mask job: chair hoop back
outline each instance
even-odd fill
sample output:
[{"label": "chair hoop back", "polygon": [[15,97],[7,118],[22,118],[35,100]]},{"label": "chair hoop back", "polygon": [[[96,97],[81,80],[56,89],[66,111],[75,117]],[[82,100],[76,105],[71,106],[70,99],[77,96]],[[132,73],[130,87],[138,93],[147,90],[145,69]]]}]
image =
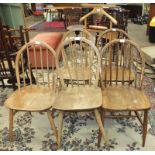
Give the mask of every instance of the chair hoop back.
[{"label": "chair hoop back", "polygon": [[[92,85],[92,80],[94,77],[94,85],[98,85],[99,72],[100,68],[100,57],[99,52],[94,43],[87,39],[83,37],[72,37],[68,39],[61,43],[57,52],[57,58],[59,59],[58,61],[59,63],[57,67],[60,75],[61,79],[63,79],[63,72],[66,71],[67,73],[67,75],[71,82],[71,83],[73,87],[73,82],[75,82],[79,85],[80,85],[80,81],[83,82],[84,86],[86,84],[86,80],[89,84],[90,85]],[[94,65],[94,61],[96,61],[96,65]]]},{"label": "chair hoop back", "polygon": [[101,33],[100,34],[97,40],[97,47],[99,48],[101,45],[101,48],[106,45],[109,41],[111,41],[115,39],[126,39],[130,40],[131,39],[130,37],[124,30],[116,28],[111,28],[113,29],[108,29]]},{"label": "chair hoop back", "polygon": [[140,47],[137,46],[137,44],[130,40],[122,39],[115,39],[105,45],[101,51],[101,68],[102,74],[101,72],[102,87],[103,85],[105,86],[109,83],[110,85],[115,84],[117,85],[121,83],[124,85],[127,83],[130,86],[132,84],[131,79],[134,79],[134,86],[140,88],[141,88],[144,74],[145,63],[144,60]]},{"label": "chair hoop back", "polygon": [[34,41],[26,44],[19,50],[16,57],[16,61],[15,65],[16,69],[16,76],[19,90],[22,82],[20,78],[20,74],[22,75],[23,85],[26,86],[26,80],[25,76],[27,76],[29,80],[29,84],[32,85],[32,84],[43,85],[48,85],[48,87],[52,87],[51,86],[55,88],[56,78],[55,72],[56,64],[56,54],[53,48],[52,48],[47,44],[44,42],[38,41]]}]

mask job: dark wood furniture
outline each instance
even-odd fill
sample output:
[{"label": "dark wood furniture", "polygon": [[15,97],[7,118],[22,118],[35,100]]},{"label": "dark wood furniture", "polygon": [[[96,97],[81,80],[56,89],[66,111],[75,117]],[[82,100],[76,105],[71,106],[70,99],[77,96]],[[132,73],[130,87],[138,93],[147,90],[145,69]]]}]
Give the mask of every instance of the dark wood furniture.
[{"label": "dark wood furniture", "polygon": [[6,86],[5,81],[6,80],[10,80],[11,82],[9,83],[13,84],[10,86],[14,89],[16,89],[15,84],[15,72],[13,68],[12,60],[11,60],[12,58],[10,56],[10,50],[9,52],[10,46],[8,46],[8,39],[6,39],[5,34],[5,32],[3,30],[4,27],[3,26],[0,20],[0,78],[2,85],[3,89]]},{"label": "dark wood furniture", "polygon": [[63,12],[64,16],[64,20],[65,26],[66,28],[71,25],[77,25],[81,23],[79,21],[82,15],[82,9],[80,8],[66,8],[68,9],[64,9]]},{"label": "dark wood furniture", "polygon": [[12,89],[16,89],[16,87],[15,85],[17,81],[16,82],[15,71],[15,60],[17,51],[27,42],[29,42],[29,33],[30,29],[26,28],[23,28],[23,26],[20,26],[20,27],[16,29],[12,29],[8,26],[6,25],[2,25],[1,21],[0,24],[0,56],[1,60],[0,75],[1,76],[0,78],[2,83],[2,87],[6,87],[6,86],[10,87],[10,86],[14,88]]},{"label": "dark wood furniture", "polygon": [[117,25],[113,25],[113,28],[118,28],[123,30],[127,32],[128,31],[127,26],[128,28],[128,23],[129,15],[130,11],[119,7],[115,8],[111,8],[107,9],[107,12],[117,20]]}]

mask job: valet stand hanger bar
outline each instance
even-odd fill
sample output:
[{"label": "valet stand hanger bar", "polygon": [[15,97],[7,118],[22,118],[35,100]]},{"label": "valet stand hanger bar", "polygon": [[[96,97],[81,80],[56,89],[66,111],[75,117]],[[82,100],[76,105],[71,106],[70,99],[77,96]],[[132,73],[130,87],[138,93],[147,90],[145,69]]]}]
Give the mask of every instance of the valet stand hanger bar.
[{"label": "valet stand hanger bar", "polygon": [[115,8],[120,6],[106,4],[87,4],[85,3],[80,5],[83,7],[94,7],[107,8]]},{"label": "valet stand hanger bar", "polygon": [[95,7],[92,11],[80,18],[80,22],[84,21],[85,27],[87,24],[87,18],[92,15],[95,14],[105,15],[106,17],[110,19],[110,28],[112,28],[112,24],[117,24],[117,23],[116,19],[115,19],[105,11],[104,11],[102,7]]}]

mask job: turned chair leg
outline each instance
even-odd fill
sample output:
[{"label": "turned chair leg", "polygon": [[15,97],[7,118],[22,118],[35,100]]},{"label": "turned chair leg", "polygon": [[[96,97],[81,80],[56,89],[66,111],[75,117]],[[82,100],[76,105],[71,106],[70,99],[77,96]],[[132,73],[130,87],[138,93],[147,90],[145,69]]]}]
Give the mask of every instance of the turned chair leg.
[{"label": "turned chair leg", "polygon": [[53,117],[51,112],[49,110],[47,113],[50,123],[52,129],[56,138],[58,144],[58,135],[55,125]]},{"label": "turned chair leg", "polygon": [[107,138],[106,137],[105,130],[104,129],[100,115],[97,109],[94,110],[94,111],[97,123],[98,123],[99,127],[100,130],[103,137],[105,141],[105,144],[108,145],[108,143],[109,143]]},{"label": "turned chair leg", "polygon": [[[100,146],[102,135],[100,128],[99,128],[98,141],[98,145],[96,146],[100,147]],[[102,108],[101,110],[101,117],[103,128],[104,126],[104,112]]]},{"label": "turned chair leg", "polygon": [[63,111],[61,111],[59,112],[58,121],[58,149],[62,148],[61,147],[61,139],[62,133],[63,119]]},{"label": "turned chair leg", "polygon": [[9,138],[10,142],[13,142],[13,117],[14,113],[13,115],[13,109],[10,109],[9,114]]},{"label": "turned chair leg", "polygon": [[146,137],[147,131],[147,121],[148,111],[146,110],[145,109],[144,114],[143,127],[143,140],[142,145],[144,148],[145,144]]}]

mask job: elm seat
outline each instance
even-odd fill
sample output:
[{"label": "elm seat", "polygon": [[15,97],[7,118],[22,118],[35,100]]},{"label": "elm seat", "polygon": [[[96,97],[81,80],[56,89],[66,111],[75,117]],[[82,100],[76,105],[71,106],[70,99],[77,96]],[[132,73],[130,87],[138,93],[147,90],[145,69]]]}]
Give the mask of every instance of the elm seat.
[{"label": "elm seat", "polygon": [[5,102],[5,106],[12,109],[18,110],[35,111],[39,111],[43,110],[48,109],[54,104],[56,96],[51,94],[54,94],[51,88],[42,86],[31,85],[23,88],[20,89],[22,90],[17,90],[11,94],[7,100]]},{"label": "elm seat", "polygon": [[147,97],[144,93],[143,91],[130,87],[126,86],[122,86],[116,85],[118,86],[112,86],[108,87],[102,92],[103,98],[103,103],[102,107],[105,109],[112,110],[135,110],[149,109],[150,107],[150,103]]},{"label": "elm seat", "polygon": [[[33,38],[29,41],[32,42],[37,41],[41,41],[46,43],[56,51],[57,47],[58,47],[60,42],[61,42],[62,37],[62,33],[55,32],[51,32],[49,33],[42,33],[38,34]],[[33,52],[30,52],[30,61],[33,68],[35,65],[34,59],[34,55]],[[43,67],[45,67],[47,62],[46,50],[45,52],[43,51]],[[39,46],[37,50],[36,48],[36,56],[37,60],[40,59],[40,51]],[[52,67],[53,64],[55,67],[55,63],[54,58],[53,60],[54,62],[50,61],[49,62],[49,67]],[[36,62],[38,67],[41,67],[41,63],[40,65],[41,62]],[[51,59],[49,58],[53,56],[52,55],[48,55],[48,59]],[[44,50],[46,49],[42,49]],[[33,47],[32,48],[33,50]]]},{"label": "elm seat", "polygon": [[101,88],[97,87],[96,88],[92,86],[92,87],[87,86],[83,87],[78,87],[79,86],[75,87],[68,87],[60,92],[56,102],[57,103],[53,105],[53,108],[61,110],[71,111],[74,110],[88,110],[93,109],[97,107],[101,107],[102,103],[102,95]]}]

